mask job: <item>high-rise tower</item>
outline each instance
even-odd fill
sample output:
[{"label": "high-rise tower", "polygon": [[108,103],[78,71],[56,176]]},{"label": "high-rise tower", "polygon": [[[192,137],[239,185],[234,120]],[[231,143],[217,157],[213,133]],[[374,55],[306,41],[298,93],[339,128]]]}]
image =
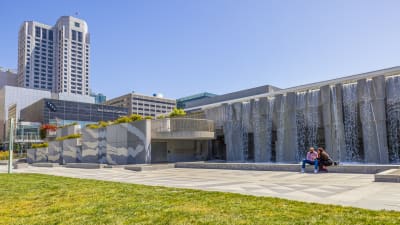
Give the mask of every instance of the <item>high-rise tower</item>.
[{"label": "high-rise tower", "polygon": [[85,95],[89,95],[89,60],[90,40],[88,31],[88,27],[85,21],[69,16],[64,16],[59,18],[55,26],[51,26],[33,21],[27,21],[22,24],[19,33],[18,62],[18,85],[22,87],[46,90],[59,93],[67,93]]}]

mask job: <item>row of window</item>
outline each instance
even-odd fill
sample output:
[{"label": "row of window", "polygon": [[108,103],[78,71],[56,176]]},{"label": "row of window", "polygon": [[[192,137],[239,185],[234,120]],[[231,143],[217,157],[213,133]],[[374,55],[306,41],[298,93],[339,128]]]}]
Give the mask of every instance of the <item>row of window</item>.
[{"label": "row of window", "polygon": [[54,31],[50,30],[36,26],[35,27],[35,36],[39,38],[41,37],[43,39],[53,40],[53,32]]}]

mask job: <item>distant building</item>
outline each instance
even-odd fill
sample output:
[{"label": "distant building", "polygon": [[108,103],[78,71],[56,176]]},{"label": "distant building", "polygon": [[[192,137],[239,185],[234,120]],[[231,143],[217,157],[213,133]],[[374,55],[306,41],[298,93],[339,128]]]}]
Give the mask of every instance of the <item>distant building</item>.
[{"label": "distant building", "polygon": [[[8,128],[9,126],[8,121],[12,117],[8,115],[9,111],[13,113],[13,117],[15,117],[15,121],[18,121],[20,118],[20,110],[33,103],[43,98],[51,98],[51,93],[48,91],[31,89],[25,88],[8,86],[4,86],[4,87],[0,89],[0,138],[3,142],[8,136]],[[9,110],[13,108],[14,106],[16,110]]]},{"label": "distant building", "polygon": [[128,115],[128,109],[123,107],[119,107],[96,104],[77,102],[53,99],[48,98],[44,98],[28,106],[21,110],[21,117],[24,121],[37,122],[44,124],[49,124],[66,125],[75,122],[79,123],[82,125],[103,121],[107,121],[114,120],[122,116]]},{"label": "distant building", "polygon": [[176,106],[176,100],[172,99],[163,98],[160,94],[152,96],[148,96],[135,93],[130,93],[125,95],[109,100],[104,103],[107,105],[123,107],[128,108],[130,114],[138,114],[144,116],[150,116],[155,117],[159,115],[166,114],[170,113]]},{"label": "distant building", "polygon": [[177,108],[182,109],[184,109],[188,103],[194,101],[202,99],[209,98],[217,96],[218,95],[206,92],[202,92],[204,93],[201,93],[185,97],[177,99]]},{"label": "distant building", "polygon": [[[12,118],[13,116],[17,122],[18,120],[28,121],[20,117],[20,110],[44,98],[49,98],[69,101],[82,102],[90,104],[95,102],[93,97],[74,94],[68,93],[52,93],[49,91],[18,87],[10,86],[5,86],[0,89],[0,140],[4,140],[8,135],[8,131],[9,123],[7,122],[11,117],[8,111],[13,112]],[[12,108],[15,107],[15,110]]]},{"label": "distant building", "polygon": [[90,41],[87,23],[83,20],[68,16],[61,16],[54,27],[34,21],[25,21],[22,25],[19,31],[18,52],[18,86],[28,88],[46,90],[58,93],[67,93],[83,95],[89,95],[89,61]]},{"label": "distant building", "polygon": [[261,86],[253,88],[243,90],[216,96],[208,98],[204,98],[187,102],[185,105],[185,109],[189,109],[190,111],[194,110],[198,107],[204,107],[205,105],[209,105],[218,104],[222,102],[224,102],[228,103],[230,101],[238,101],[238,99],[245,98],[251,96],[259,95],[268,93],[272,93],[276,91],[281,90],[280,88],[269,85],[263,85],[265,86]]},{"label": "distant building", "polygon": [[2,70],[0,67],[0,88],[1,88],[7,85],[10,86],[17,86],[17,73],[11,70]]},{"label": "distant building", "polygon": [[96,93],[93,92],[89,95],[92,97],[93,97],[96,104],[102,104],[106,102],[106,96],[101,93],[96,94]]}]

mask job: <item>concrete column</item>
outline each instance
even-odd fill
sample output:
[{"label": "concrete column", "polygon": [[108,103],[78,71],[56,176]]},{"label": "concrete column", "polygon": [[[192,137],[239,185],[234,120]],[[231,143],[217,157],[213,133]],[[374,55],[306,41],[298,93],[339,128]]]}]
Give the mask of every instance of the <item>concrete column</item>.
[{"label": "concrete column", "polygon": [[386,132],[386,123],[385,104],[384,100],[385,96],[385,86],[384,77],[380,76],[370,80],[363,79],[358,81],[358,94],[363,137],[364,155],[364,161],[367,163],[388,163],[388,156]]},{"label": "concrete column", "polygon": [[295,107],[296,99],[296,93],[292,92],[286,93],[285,111],[284,115],[285,121],[284,145],[283,154],[283,161],[288,162],[296,162],[297,140],[296,116],[296,111]]},{"label": "concrete column", "polygon": [[378,155],[379,163],[389,163],[388,148],[387,134],[386,119],[386,105],[385,101],[386,93],[386,85],[385,78],[382,74],[382,76],[374,77],[372,80],[372,107],[374,114],[376,132],[377,144],[380,145]]},{"label": "concrete column", "polygon": [[[336,98],[336,105],[334,101],[332,105],[332,106],[337,108],[333,108],[332,113],[332,121],[334,132],[334,143],[332,147],[332,151],[337,153],[333,153],[333,159],[336,161],[343,161],[345,158],[345,154],[346,148],[345,144],[344,125],[343,107],[342,88],[342,84],[338,84],[335,86]],[[338,154],[336,159],[335,154]]]},{"label": "concrete column", "polygon": [[254,161],[257,162],[268,162],[270,158],[268,158],[267,147],[267,141],[266,136],[267,138],[266,129],[266,112],[268,105],[268,103],[267,98],[260,98],[258,102],[253,102],[253,114],[252,118],[253,122],[254,146]]}]

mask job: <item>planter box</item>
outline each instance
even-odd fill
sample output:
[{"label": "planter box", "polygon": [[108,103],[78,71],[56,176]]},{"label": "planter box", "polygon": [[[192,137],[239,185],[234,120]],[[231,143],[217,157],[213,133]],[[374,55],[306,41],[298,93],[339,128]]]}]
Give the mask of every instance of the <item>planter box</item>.
[{"label": "planter box", "polygon": [[73,134],[76,134],[81,133],[81,126],[79,125],[70,125],[72,126],[67,126],[62,128],[58,128],[57,131],[57,137],[61,137]]},{"label": "planter box", "polygon": [[27,163],[31,164],[35,162],[36,160],[36,149],[28,149],[27,152]]},{"label": "planter box", "polygon": [[48,152],[48,148],[38,148],[34,149],[35,151],[35,155],[34,157],[35,161],[34,161],[35,163],[40,162],[47,162],[48,160],[47,156]]},{"label": "planter box", "polygon": [[76,138],[74,139],[68,139],[64,140],[61,142],[62,148],[62,163],[64,164],[69,163],[73,163],[80,162],[81,156],[80,157],[81,152],[80,147],[80,138]]},{"label": "planter box", "polygon": [[51,163],[62,163],[62,156],[61,152],[62,148],[61,143],[58,141],[53,141],[49,142],[49,143],[47,155],[47,161]]},{"label": "planter box", "polygon": [[81,162],[86,163],[105,163],[106,161],[106,150],[105,135],[106,130],[105,128],[93,129],[85,128],[81,130],[82,134],[81,143],[82,141],[81,158]]},{"label": "planter box", "polygon": [[151,131],[151,120],[144,120],[131,123],[118,124],[109,126],[108,125],[106,134],[107,152],[107,163],[114,165],[135,164],[150,163],[150,153]]}]

